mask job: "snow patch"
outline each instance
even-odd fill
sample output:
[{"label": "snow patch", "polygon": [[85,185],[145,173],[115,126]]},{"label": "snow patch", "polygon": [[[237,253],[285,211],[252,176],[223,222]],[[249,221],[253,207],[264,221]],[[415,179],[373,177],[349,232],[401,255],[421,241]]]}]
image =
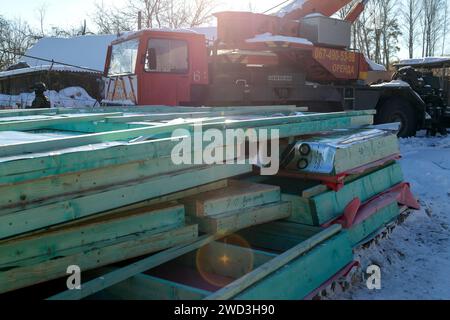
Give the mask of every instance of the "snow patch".
[{"label": "snow patch", "polygon": [[365,56],[366,61],[369,65],[372,71],[386,71],[388,70],[384,66],[373,61],[366,57]]},{"label": "snow patch", "polygon": [[277,42],[286,42],[299,44],[311,46],[314,44],[308,40],[303,38],[291,37],[284,36],[278,35],[273,35],[270,33],[263,33],[265,34],[256,35],[254,38],[245,40],[248,43],[256,43]]},{"label": "snow patch", "polygon": [[411,183],[413,192],[419,199],[422,205],[422,210],[414,212],[404,223],[396,227],[388,239],[383,240],[376,246],[364,252],[362,263],[363,269],[371,264],[381,265],[382,277],[382,290],[369,291],[363,282],[348,292],[332,297],[336,299],[376,300],[407,299],[450,299],[450,147],[450,137],[438,138],[417,137],[400,140],[400,144],[403,158],[400,162],[405,176],[405,180]]},{"label": "snow patch", "polygon": [[95,71],[91,71],[74,67],[59,65],[43,65],[41,66],[36,66],[32,67],[13,70],[0,72],[0,78],[1,78],[18,75],[31,73],[45,71],[71,72],[81,72],[96,73]]},{"label": "snow patch", "polygon": [[400,80],[392,80],[391,82],[387,82],[379,84],[373,85],[370,86],[372,87],[410,87],[410,86],[407,82]]},{"label": "snow patch", "polygon": [[[89,95],[84,88],[78,87],[69,87],[59,91],[59,92],[53,90],[45,92],[45,94],[50,101],[52,108],[74,108],[93,107],[99,103]],[[4,95],[0,94],[0,107],[19,108],[31,107],[32,103],[35,98],[35,92],[31,93],[22,93],[19,95]]]},{"label": "snow patch", "polygon": [[312,13],[307,15],[303,18],[305,19],[310,18],[321,17],[325,17],[323,14],[319,13]]},{"label": "snow patch", "polygon": [[302,9],[305,2],[310,1],[308,0],[295,0],[280,9],[276,14],[276,15],[280,17],[284,17],[288,14],[296,10],[301,9]]},{"label": "snow patch", "polygon": [[[35,57],[73,65],[88,68],[102,72],[104,68],[108,47],[111,42],[118,37],[114,35],[88,35],[69,38],[65,38],[49,37],[40,39],[33,47],[26,51],[26,55]],[[21,61],[27,62],[30,67],[47,66],[52,63],[36,59],[26,57],[22,57]]]},{"label": "snow patch", "polygon": [[426,57],[424,58],[408,59],[400,61],[397,65],[398,66],[408,66],[423,65],[432,64],[449,63],[450,65],[450,57]]}]

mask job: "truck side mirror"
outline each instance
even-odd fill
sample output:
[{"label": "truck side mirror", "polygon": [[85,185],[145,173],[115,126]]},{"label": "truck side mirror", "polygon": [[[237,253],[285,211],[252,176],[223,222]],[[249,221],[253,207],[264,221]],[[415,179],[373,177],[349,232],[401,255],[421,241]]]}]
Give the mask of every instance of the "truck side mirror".
[{"label": "truck side mirror", "polygon": [[152,71],[157,70],[157,60],[156,49],[154,48],[148,48],[147,53],[147,69]]}]

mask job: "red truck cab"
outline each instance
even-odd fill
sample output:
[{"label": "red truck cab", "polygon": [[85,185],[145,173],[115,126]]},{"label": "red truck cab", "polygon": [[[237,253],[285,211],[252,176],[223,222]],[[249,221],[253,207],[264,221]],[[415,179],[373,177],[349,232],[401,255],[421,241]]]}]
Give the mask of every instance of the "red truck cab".
[{"label": "red truck cab", "polygon": [[188,30],[184,31],[158,30],[151,29],[127,34],[114,41],[109,48],[105,68],[105,74],[107,78],[105,82],[105,102],[109,104],[124,105],[190,105],[193,100],[197,88],[208,84],[208,62],[206,42],[205,36]]}]

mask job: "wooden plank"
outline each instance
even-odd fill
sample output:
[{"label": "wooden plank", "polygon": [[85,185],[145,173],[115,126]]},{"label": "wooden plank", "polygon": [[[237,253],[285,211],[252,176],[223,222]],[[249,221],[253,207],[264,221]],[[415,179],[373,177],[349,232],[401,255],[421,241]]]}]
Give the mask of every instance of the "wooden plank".
[{"label": "wooden plank", "polygon": [[209,217],[197,218],[192,218],[191,221],[199,224],[199,230],[203,232],[213,234],[217,233],[222,234],[226,234],[237,231],[242,229],[260,224],[282,219],[289,217],[291,213],[291,208],[290,203],[283,202],[285,203],[276,203],[247,209],[242,211],[238,211]]},{"label": "wooden plank", "polygon": [[[0,168],[0,182],[7,183],[16,182],[26,178],[38,178],[50,175],[91,169],[101,165],[112,165],[130,161],[135,161],[158,157],[170,156],[173,149],[179,142],[173,139],[162,139],[158,141],[119,145],[105,146],[101,140],[97,141],[89,140],[88,137],[97,135],[85,135],[79,140],[70,140],[60,139],[29,144],[29,150],[25,144],[12,145],[12,149],[21,147],[28,152],[36,152],[41,151],[42,155],[24,156],[13,156],[15,151],[8,152],[9,146],[0,148],[1,163]],[[320,121],[305,123],[300,126],[296,124],[290,124],[286,126],[275,126],[262,129],[271,129],[280,130],[281,137],[287,137],[339,128],[346,128],[351,125],[351,118],[336,118],[329,121]],[[88,143],[93,145],[100,143],[97,150],[75,150],[70,148]],[[63,149],[58,154],[42,152],[57,148]],[[119,131],[117,136],[111,135],[110,137],[120,141],[120,135],[130,130]],[[194,144],[193,153],[204,149],[199,149]],[[19,175],[28,172],[25,176]],[[61,163],[66,164],[61,167]]]},{"label": "wooden plank", "polygon": [[0,251],[2,254],[0,257],[0,269],[8,266],[15,265],[22,260],[39,257],[45,260],[47,260],[60,256],[62,251],[74,248],[78,248],[81,253],[84,246],[104,241],[117,239],[132,234],[136,234],[145,232],[146,234],[157,233],[184,226],[184,207],[173,203],[167,205],[141,208],[92,219],[86,220],[68,227],[64,226],[32,235],[28,235],[7,241],[0,241]]},{"label": "wooden plank", "polygon": [[50,260],[42,263],[0,272],[0,293],[3,293],[66,276],[67,267],[71,265],[76,265],[80,267],[82,272],[132,258],[173,247],[197,238],[198,230],[196,224],[182,228],[150,236],[143,234],[132,237],[132,240],[104,247],[98,247],[86,252],[64,257],[54,260]]},{"label": "wooden plank", "polygon": [[60,116],[56,115],[48,119],[27,120],[21,121],[0,122],[0,131],[28,131],[32,130],[43,129],[53,125],[77,122],[90,122],[103,120],[109,116],[119,116],[123,113],[100,113],[98,114],[92,114],[75,116],[71,115]]},{"label": "wooden plank", "polygon": [[[388,162],[384,165],[379,167],[369,169],[363,173],[361,174],[355,174],[347,176],[344,180],[344,184],[347,184],[359,179],[362,177],[366,176],[369,174],[379,170],[383,168],[389,167],[389,166],[394,164],[395,160],[390,161],[392,162]],[[316,186],[302,191],[301,197],[306,198],[311,198],[315,196],[325,192],[329,190],[330,189],[326,186],[322,184],[317,184]]]},{"label": "wooden plank", "polygon": [[81,197],[5,215],[0,215],[0,239],[61,223],[70,221],[105,211],[118,208],[135,203],[169,194],[246,173],[251,172],[253,166],[249,165],[217,165],[215,166],[206,166],[191,170],[174,172],[151,179],[143,180],[136,183],[117,187],[114,189]]},{"label": "wooden plank", "polygon": [[178,192],[173,193],[156,198],[137,203],[124,207],[118,209],[112,210],[106,214],[111,214],[117,212],[125,210],[131,210],[147,206],[151,206],[174,201],[200,193],[206,192],[219,189],[226,188],[229,180],[221,180],[212,183],[203,185],[189,189]]},{"label": "wooden plank", "polygon": [[49,300],[79,300],[94,294],[143,272],[156,267],[197,249],[207,244],[220,238],[219,236],[205,235],[192,242],[172,248],[143,259],[117,270],[104,275],[102,277],[94,279],[83,284],[81,290],[68,290],[49,298]]},{"label": "wooden plank", "polygon": [[45,204],[104,191],[125,184],[147,179],[172,172],[181,170],[194,169],[195,165],[174,165],[170,158],[159,158],[146,161],[131,162],[116,166],[101,167],[97,169],[83,171],[48,177],[42,179],[26,180],[20,183],[12,184],[0,185],[0,193],[2,196],[0,199],[0,215],[34,207],[38,207]]},{"label": "wooden plank", "polygon": [[225,300],[233,298],[259,281],[283,267],[287,265],[294,260],[317,246],[318,245],[336,234],[341,230],[341,227],[335,225],[315,235],[275,258],[244,276],[214,293],[206,298],[206,300]]},{"label": "wooden plank", "polygon": [[102,297],[108,300],[200,300],[212,293],[208,291],[199,289],[174,282],[158,278],[144,274],[139,274],[102,291],[92,297],[94,299],[102,299]]},{"label": "wooden plank", "polygon": [[[308,155],[302,155],[298,152],[297,147],[292,151],[296,153],[291,162],[287,164],[287,169],[293,171],[304,173],[335,176],[380,160],[400,153],[398,139],[396,135],[381,130],[353,129],[318,135],[310,138],[301,139],[297,142],[297,146],[304,145],[308,145],[311,150]],[[303,169],[299,169],[297,164],[300,159],[307,160],[308,166]]]},{"label": "wooden plank", "polygon": [[396,163],[388,167],[379,170],[362,177],[352,182],[347,184],[339,192],[329,191],[325,192],[307,199],[290,195],[282,195],[283,201],[291,201],[293,206],[293,212],[289,220],[290,221],[312,225],[321,225],[336,218],[343,213],[345,208],[354,198],[358,197],[363,202],[403,181],[403,175],[400,165]]},{"label": "wooden plank", "polygon": [[278,187],[252,183],[241,181],[231,180],[227,188],[197,194],[180,200],[180,203],[184,204],[188,215],[201,217],[218,215],[232,211],[243,210],[253,207],[278,202],[281,200],[280,191]]},{"label": "wooden plank", "polygon": [[[292,259],[276,272],[272,272],[247,289],[240,292],[233,297],[238,300],[299,300],[304,298],[311,292],[322,284],[351,262],[353,259],[353,253],[346,234],[341,232],[333,237],[311,248],[311,250],[301,256],[297,255],[295,259]],[[270,262],[264,266],[268,269],[272,267]],[[216,297],[222,298],[224,296],[217,295]]]},{"label": "wooden plank", "polygon": [[[363,112],[350,112],[288,117],[266,118],[255,120],[237,120],[233,122],[228,121],[224,122],[204,124],[203,129],[215,128],[224,130],[234,128],[251,127],[255,127],[266,130],[278,129],[280,133],[280,137],[289,137],[304,134],[329,130],[346,128],[371,124],[373,123],[373,115],[359,115]],[[0,150],[0,157],[3,157],[26,153],[40,152],[103,142],[123,140],[129,140],[141,136],[147,136],[166,135],[170,137],[173,131],[177,129],[182,129],[193,130],[192,124],[166,124],[157,126],[92,134],[73,137],[60,138],[30,143],[22,143],[4,146]],[[301,127],[298,123],[302,123]]]},{"label": "wooden plank", "polygon": [[[172,139],[162,139],[164,140],[151,141],[128,144],[120,142],[92,145],[86,147],[62,149],[57,153],[49,153],[33,154],[33,157],[9,157],[0,159],[0,183],[11,183],[18,182],[29,179],[35,179],[42,178],[47,176],[93,169],[103,166],[107,166],[118,165],[130,162],[148,160],[170,156],[171,151],[179,142]],[[193,153],[199,151],[195,148],[192,148]]]}]

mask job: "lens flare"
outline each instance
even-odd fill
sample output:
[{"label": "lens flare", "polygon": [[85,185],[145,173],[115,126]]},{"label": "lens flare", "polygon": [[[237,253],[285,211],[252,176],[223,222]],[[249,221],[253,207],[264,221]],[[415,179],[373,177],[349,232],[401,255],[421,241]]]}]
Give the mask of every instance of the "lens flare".
[{"label": "lens flare", "polygon": [[221,242],[215,242],[198,249],[196,256],[196,264],[198,272],[205,281],[216,287],[223,287],[230,283],[234,280],[239,278],[252,271],[254,267],[254,256],[249,244],[245,239],[237,235],[230,235]]}]

